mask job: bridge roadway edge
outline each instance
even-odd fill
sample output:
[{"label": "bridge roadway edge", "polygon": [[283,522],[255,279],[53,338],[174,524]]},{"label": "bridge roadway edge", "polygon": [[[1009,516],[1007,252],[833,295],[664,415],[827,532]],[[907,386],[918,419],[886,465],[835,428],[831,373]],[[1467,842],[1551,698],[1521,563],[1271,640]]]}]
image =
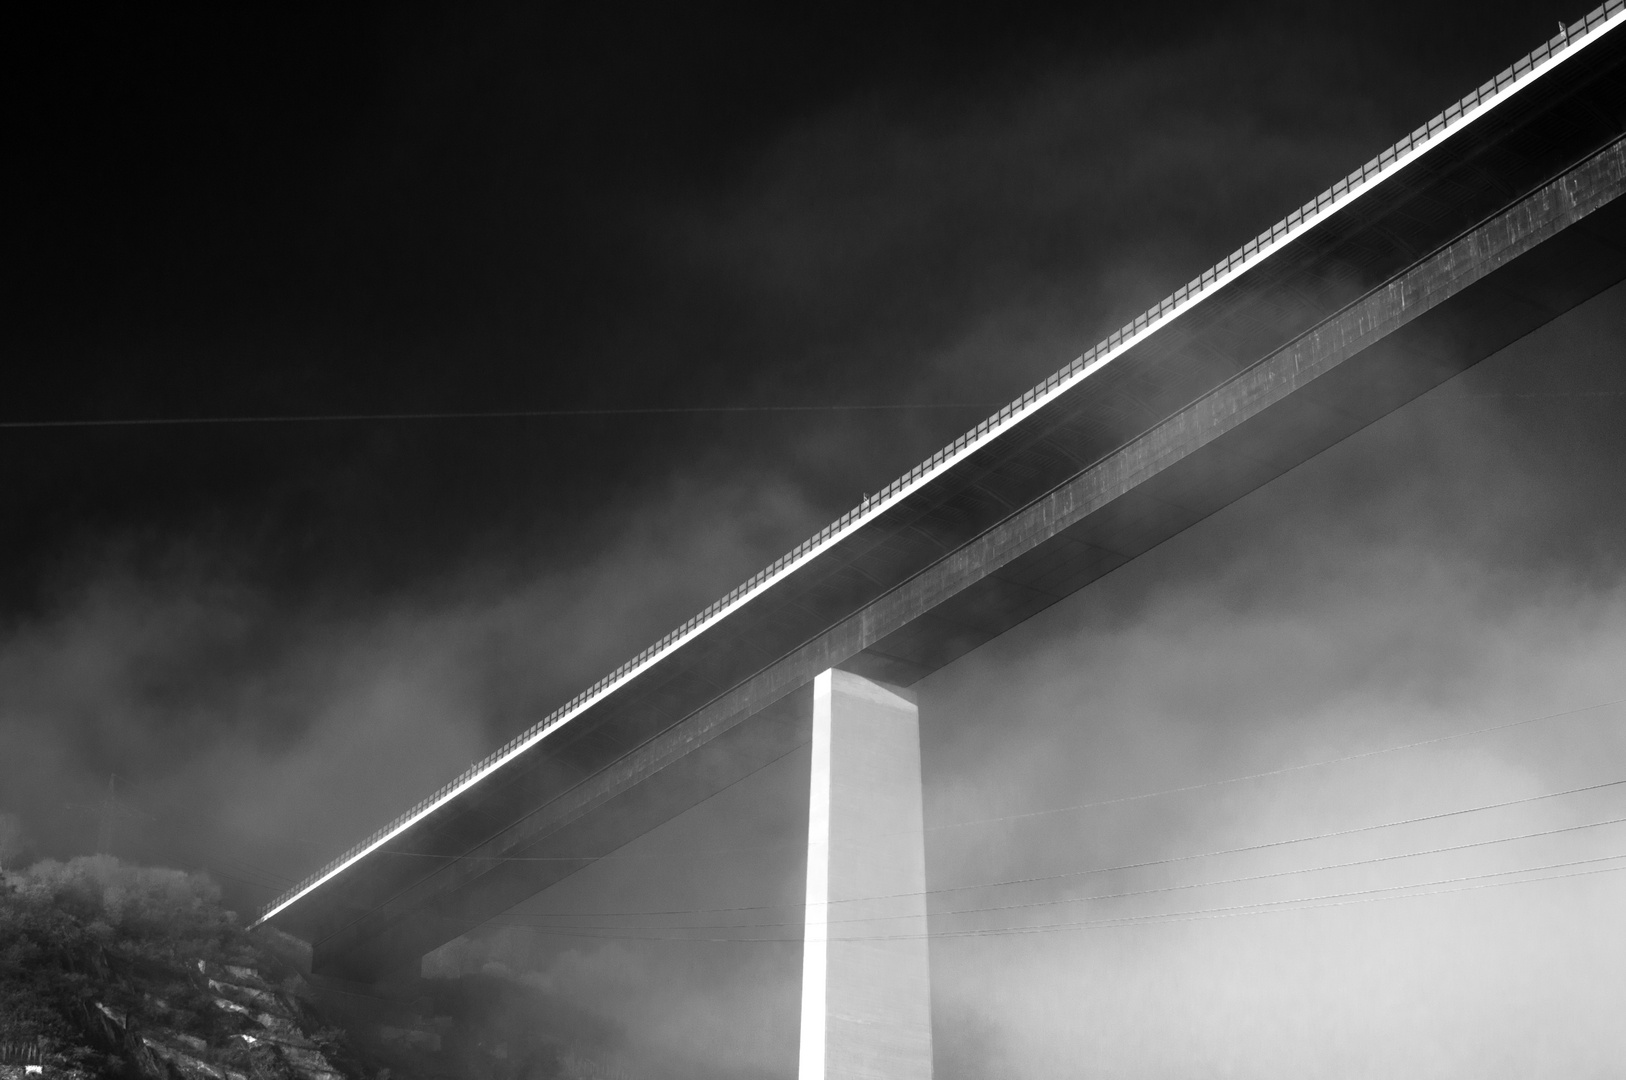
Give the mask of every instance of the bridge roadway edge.
[{"label": "bridge roadway edge", "polygon": [[[495,834],[621,761],[639,746],[961,546],[1256,361],[1626,131],[1626,34],[1626,0],[1608,0],[1125,326],[524,731],[437,791],[273,900],[259,917],[314,942],[328,940]],[[897,682],[934,669],[1114,566],[1186,508],[1149,496],[1175,469],[1122,496],[1092,520],[992,573],[861,655],[901,669]],[[559,848],[580,866],[604,838],[586,829],[587,848]],[[1071,542],[1107,519],[1106,548]],[[1177,500],[1196,505],[1202,492],[1176,492]]]},{"label": "bridge roadway edge", "polygon": [[[1222,507],[1626,277],[1626,141],[1619,140],[1397,276],[781,659],[436,872],[313,945],[316,967],[364,976],[396,969],[808,741],[802,697],[816,672],[835,666],[903,686],[1009,628],[963,615],[965,610],[999,610],[1012,626]],[[926,619],[954,622],[956,602],[967,634],[924,665],[906,657],[910,627]],[[1073,577],[1035,587],[1049,548],[1072,550]],[[580,860],[515,862],[513,858],[558,859],[560,853],[581,854]]]}]

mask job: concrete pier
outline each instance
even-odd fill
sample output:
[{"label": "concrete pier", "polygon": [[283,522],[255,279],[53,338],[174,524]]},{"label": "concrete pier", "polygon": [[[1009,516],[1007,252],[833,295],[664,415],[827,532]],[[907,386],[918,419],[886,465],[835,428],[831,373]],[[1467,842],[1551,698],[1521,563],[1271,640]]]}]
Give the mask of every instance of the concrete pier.
[{"label": "concrete pier", "polygon": [[918,708],[910,693],[835,668],[814,678],[799,1080],[927,1080],[933,1074]]}]

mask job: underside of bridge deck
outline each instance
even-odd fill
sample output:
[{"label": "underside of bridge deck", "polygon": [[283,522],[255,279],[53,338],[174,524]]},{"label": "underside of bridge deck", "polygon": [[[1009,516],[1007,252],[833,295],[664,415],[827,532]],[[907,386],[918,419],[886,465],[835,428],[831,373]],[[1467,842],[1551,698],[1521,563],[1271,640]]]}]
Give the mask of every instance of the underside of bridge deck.
[{"label": "underside of bridge deck", "polygon": [[266,917],[312,942],[317,969],[366,977],[420,957],[808,741],[814,678],[834,667],[899,687],[910,685],[1626,277],[1626,32],[1619,3],[1447,113],[1078,362],[495,755],[453,785],[273,905]]}]

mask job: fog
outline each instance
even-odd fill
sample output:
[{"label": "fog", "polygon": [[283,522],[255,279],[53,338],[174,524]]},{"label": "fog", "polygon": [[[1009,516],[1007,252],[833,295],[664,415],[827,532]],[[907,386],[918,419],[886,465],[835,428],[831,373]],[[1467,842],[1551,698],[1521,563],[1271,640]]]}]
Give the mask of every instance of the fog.
[{"label": "fog", "polygon": [[[1626,586],[1617,539],[1626,486],[1606,461],[1619,460],[1625,292],[1616,289],[920,683],[938,1076],[1105,1076],[1606,1076],[1626,1052],[1615,1005],[1626,991],[1626,934],[1613,916],[1626,897],[1626,823],[1622,787],[1534,798],[1626,779]],[[619,1061],[668,1075],[792,1075],[795,1062],[800,806],[807,759],[793,755],[430,959],[437,974],[486,970],[559,988],[628,1023]],[[1096,874],[1087,871],[1248,847],[1512,802],[1498,808],[1248,852]]]},{"label": "fog", "polygon": [[[531,24],[409,15],[385,27],[373,67],[325,56],[354,100],[320,80],[291,106],[276,79],[251,79],[269,128],[219,149],[175,101],[213,101],[191,85],[156,107],[174,145],[117,200],[54,209],[80,231],[41,230],[37,307],[16,352],[41,358],[40,416],[98,403],[149,416],[577,405],[792,405],[807,411],[454,425],[5,432],[7,605],[0,619],[0,791],[6,861],[91,853],[210,872],[236,908],[249,913],[593,681],[1533,45],[1548,17],[1462,22],[1460,10],[1418,12],[1415,33],[1393,33],[1401,10],[1293,19],[1221,11],[1046,42],[962,43],[908,66],[878,37],[873,71],[747,109],[739,71],[703,92],[683,50],[617,48],[597,105],[534,62]],[[1626,286],[1616,288],[926,680],[921,692],[938,1077],[1605,1076],[1626,1054],[1610,1005],[1626,998],[1625,875],[1626,825],[1626,788],[1608,788],[1243,853],[1199,856],[1626,780]],[[481,972],[569,1003],[596,1055],[635,1076],[789,1077],[795,1066],[806,753],[786,757],[429,959],[431,975]],[[656,59],[674,83],[669,113],[648,86],[609,84]],[[146,144],[114,114],[100,137],[116,150]],[[103,201],[108,165],[97,148],[79,171]],[[192,171],[222,217],[197,210]]]},{"label": "fog", "polygon": [[[1622,862],[1626,828],[1617,823],[1373,864],[1365,861],[1626,817],[1619,787],[1250,853],[1093,874],[1085,872],[1323,834],[1617,781],[1626,746],[1626,585],[1621,572],[1624,291],[1618,287],[921,683],[939,1076],[1428,1076],[1603,1075],[1626,1051],[1612,1005],[1626,993]],[[108,771],[129,777],[114,850],[153,862],[208,866],[252,903],[478,756],[546,685],[527,658],[547,653],[547,679],[585,677],[613,646],[590,632],[610,620],[656,627],[705,589],[721,589],[812,512],[780,489],[671,490],[582,573],[536,576],[519,589],[471,571],[454,587],[381,610],[291,611],[184,560],[156,581],[108,570],[51,620],[13,629],[2,650],[4,792],[42,854],[90,847]],[[603,1057],[635,1073],[687,1076],[788,1076],[794,1065],[805,753],[786,758],[430,959],[430,974],[482,971],[545,990],[603,1020]],[[1433,897],[1371,892],[1420,882]]]},{"label": "fog", "polygon": [[[1618,540],[1625,490],[1619,469],[1622,314],[1619,289],[1299,468],[923,683],[930,861],[934,888],[1075,872],[1292,839],[1620,781],[1626,744],[1626,588]],[[1607,872],[1535,884],[1483,875],[1575,862],[1552,875],[1624,868],[1626,828],[1615,824],[1459,851],[1232,885],[955,917],[948,910],[1126,892],[1277,873],[1492,840],[1626,817],[1621,787],[1251,853],[1012,887],[939,894],[934,933],[1207,911],[1210,916],[1022,935],[939,938],[933,945],[939,1076],[1606,1076],[1626,1057],[1616,1004],[1626,993],[1626,938],[1613,915],[1626,899],[1626,878]],[[1357,755],[1356,759],[1148,799],[955,827],[964,822],[1199,785]],[[1418,897],[1366,891],[1453,880]],[[1458,739],[1450,735],[1523,721],[1522,727]],[[1283,901],[1330,896],[1302,911]]]},{"label": "fog", "polygon": [[585,567],[467,567],[435,587],[365,604],[303,604],[253,586],[206,554],[180,545],[159,568],[127,564],[114,549],[72,588],[48,618],[18,622],[0,642],[0,758],[7,807],[22,814],[39,854],[72,854],[94,848],[110,775],[119,777],[114,851],[122,856],[211,865],[242,903],[259,905],[535,720],[539,705],[588,683],[623,659],[627,640],[652,639],[759,566],[786,538],[817,527],[807,507],[783,487],[716,484],[651,490],[637,519],[617,522],[613,536]]}]

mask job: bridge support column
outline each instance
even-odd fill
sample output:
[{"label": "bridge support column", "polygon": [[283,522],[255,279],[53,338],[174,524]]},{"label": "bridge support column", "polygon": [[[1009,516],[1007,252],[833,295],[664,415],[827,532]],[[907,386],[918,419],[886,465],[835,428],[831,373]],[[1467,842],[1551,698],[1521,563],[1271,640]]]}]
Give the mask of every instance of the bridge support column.
[{"label": "bridge support column", "polygon": [[929,1080],[933,1072],[918,710],[911,694],[841,670],[825,670],[814,681],[799,1080]]}]

